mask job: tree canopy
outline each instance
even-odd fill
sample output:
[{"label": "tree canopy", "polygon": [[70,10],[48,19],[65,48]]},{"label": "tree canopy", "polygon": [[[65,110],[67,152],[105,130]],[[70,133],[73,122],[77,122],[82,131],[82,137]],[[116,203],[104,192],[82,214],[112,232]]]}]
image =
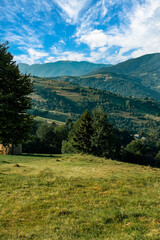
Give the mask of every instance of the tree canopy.
[{"label": "tree canopy", "polygon": [[8,42],[0,44],[0,143],[5,145],[12,144],[17,144],[21,143],[27,139],[28,139],[29,134],[32,122],[32,118],[28,113],[27,115],[27,110],[31,108],[32,104],[29,96],[33,91],[33,85],[30,80],[28,75],[24,75],[20,73],[18,66],[14,60],[12,54],[8,50]]},{"label": "tree canopy", "polygon": [[112,155],[114,151],[115,147],[115,140],[114,129],[112,125],[108,122],[107,118],[107,114],[100,108],[96,109],[94,109],[92,113],[92,121],[93,133],[91,137],[92,147],[92,151],[95,155],[99,156],[103,156],[108,157]]},{"label": "tree canopy", "polygon": [[92,122],[92,120],[90,114],[88,110],[86,110],[81,116],[79,120],[78,120],[76,125],[75,128],[73,140],[74,140],[74,146],[76,149],[85,153],[91,153],[91,137],[93,133]]}]

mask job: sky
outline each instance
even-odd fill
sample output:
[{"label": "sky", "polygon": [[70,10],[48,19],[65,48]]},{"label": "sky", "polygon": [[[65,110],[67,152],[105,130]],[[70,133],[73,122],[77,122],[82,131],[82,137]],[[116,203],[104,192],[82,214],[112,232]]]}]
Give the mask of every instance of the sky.
[{"label": "sky", "polygon": [[61,60],[80,61],[87,61],[97,63],[115,64],[129,59],[152,53],[160,52],[160,0],[0,0],[0,44],[9,40],[10,51],[17,63],[21,62],[30,64],[53,62]]}]

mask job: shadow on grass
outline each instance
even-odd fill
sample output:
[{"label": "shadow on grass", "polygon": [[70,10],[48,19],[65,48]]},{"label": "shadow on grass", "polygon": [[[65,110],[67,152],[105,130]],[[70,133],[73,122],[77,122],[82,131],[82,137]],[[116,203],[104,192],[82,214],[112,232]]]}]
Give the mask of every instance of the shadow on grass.
[{"label": "shadow on grass", "polygon": [[7,157],[6,159],[4,158],[0,158],[0,165],[7,164],[5,165],[10,164],[23,163],[35,161],[39,161],[44,159],[45,160],[49,159],[49,158],[54,160],[55,161],[61,161],[59,160],[63,157],[62,156],[57,154],[58,155],[54,154],[55,155],[51,154],[28,154],[24,153],[21,155],[10,155],[4,156],[2,157]]},{"label": "shadow on grass", "polygon": [[0,161],[0,164],[10,164],[10,162],[6,161]]},{"label": "shadow on grass", "polygon": [[46,157],[51,158],[51,157],[54,158],[58,158],[56,157],[61,158],[63,157],[59,155],[49,154],[34,154],[24,153],[20,156],[27,157],[34,157],[38,158],[36,157],[43,158],[45,157],[46,159]]}]

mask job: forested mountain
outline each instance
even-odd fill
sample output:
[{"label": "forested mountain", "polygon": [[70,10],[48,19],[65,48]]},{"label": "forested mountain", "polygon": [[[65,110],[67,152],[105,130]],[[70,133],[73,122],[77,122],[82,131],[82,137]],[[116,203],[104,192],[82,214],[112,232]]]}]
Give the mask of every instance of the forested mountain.
[{"label": "forested mountain", "polygon": [[151,73],[155,72],[160,73],[160,53],[153,53],[155,54],[150,54],[144,55],[140,57],[128,60],[117,64],[108,68],[101,68],[100,70],[96,71],[95,72],[95,73],[99,73],[112,72],[124,74],[133,75],[139,75],[143,73]]},{"label": "forested mountain", "polygon": [[92,75],[77,77],[58,77],[54,79],[61,81],[65,81],[73,83],[78,84],[85,87],[90,87],[104,90],[108,91],[125,96],[131,96],[136,98],[142,97],[140,98],[149,97],[159,100],[160,98],[160,92],[157,91],[151,88],[144,85],[143,84],[141,79],[136,77],[127,75],[108,72],[102,74],[101,73]]},{"label": "forested mountain", "polygon": [[105,74],[109,72],[120,74],[123,74],[133,76],[140,79],[141,81],[142,86],[148,87],[149,88],[155,91],[160,92],[160,53],[157,53],[153,54],[149,54],[133,59],[131,59],[113,66],[108,68],[104,67],[89,74],[92,74],[90,75],[101,74]]},{"label": "forested mountain", "polygon": [[113,123],[118,127],[122,129],[126,129],[130,130],[134,133],[140,130],[143,131],[147,131],[155,129],[159,126],[160,104],[150,99],[136,99],[129,97],[122,97],[113,93],[108,92],[104,90],[100,90],[86,87],[86,88],[67,82],[44,78],[37,78],[32,79],[34,80],[34,88],[35,92],[32,96],[34,106],[31,112],[33,114],[45,118],[62,121],[63,122],[68,118],[75,120],[87,109],[91,111],[95,108],[102,107],[108,115],[109,120]]},{"label": "forested mountain", "polygon": [[65,76],[80,76],[92,71],[93,71],[105,66],[106,67],[112,65],[100,64],[96,64],[84,61],[80,62],[72,61],[57,61],[57,62],[42,64],[36,64],[30,65],[22,63],[19,64],[19,68],[22,73],[28,73],[32,75],[33,76],[46,77]]}]

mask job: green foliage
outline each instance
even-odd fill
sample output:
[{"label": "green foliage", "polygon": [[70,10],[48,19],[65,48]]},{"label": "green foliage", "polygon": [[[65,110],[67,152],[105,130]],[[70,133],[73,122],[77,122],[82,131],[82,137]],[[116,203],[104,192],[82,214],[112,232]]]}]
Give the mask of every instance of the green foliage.
[{"label": "green foliage", "polygon": [[62,152],[65,153],[81,152],[86,153],[90,153],[94,155],[108,157],[112,157],[116,155],[118,151],[114,131],[114,129],[112,125],[108,123],[107,118],[107,116],[101,108],[94,110],[91,116],[88,110],[85,111],[74,125],[73,129],[70,131],[67,142],[65,141],[62,146],[63,148]]},{"label": "green foliage", "polygon": [[142,156],[144,151],[143,145],[141,140],[137,139],[136,140],[132,140],[126,147],[125,150],[128,152],[132,153],[136,155]]},{"label": "green foliage", "polygon": [[30,141],[23,145],[23,152],[30,153],[61,153],[62,146],[62,142],[66,140],[68,140],[67,139],[69,132],[72,128],[73,123],[72,122],[69,118],[64,125],[57,125],[53,122],[54,123],[40,122],[42,123],[38,122],[35,121],[32,129],[32,137]]},{"label": "green foliage", "polygon": [[63,142],[62,140],[62,146],[61,150],[62,154],[64,154],[77,153],[77,149],[74,147],[74,143],[73,139],[69,139],[68,141],[64,140]]},{"label": "green foliage", "polygon": [[98,156],[110,157],[114,155],[113,154],[115,150],[115,139],[114,130],[112,125],[108,123],[107,116],[107,114],[100,108],[98,109],[93,110],[92,115],[92,123],[93,133],[91,137],[92,149],[92,153]]},{"label": "green foliage", "polygon": [[54,153],[56,148],[54,138],[55,140],[55,135],[54,130],[55,126],[54,124],[50,124],[44,123],[40,125],[37,130],[36,133],[37,138],[40,140],[41,147],[41,151],[39,152],[44,153]]},{"label": "green foliage", "polygon": [[68,128],[67,130],[66,125],[58,125],[60,126],[56,126],[54,130],[55,137],[54,142],[55,140],[55,144],[57,151],[56,153],[61,153],[62,145],[62,141],[65,141],[67,139],[68,135]]},{"label": "green foliage", "polygon": [[30,79],[28,75],[22,75],[19,70],[17,64],[13,61],[13,57],[8,50],[8,43],[0,44],[0,127],[0,142],[6,145],[11,143],[16,144],[24,142],[28,139],[31,128],[32,123],[32,119],[30,115],[25,112],[32,107],[32,103],[31,105],[31,100],[29,96],[33,91],[33,86]]},{"label": "green foliage", "polygon": [[159,164],[160,167],[160,151],[159,151],[156,156],[155,159]]},{"label": "green foliage", "polygon": [[74,142],[74,146],[76,149],[85,153],[91,153],[92,151],[91,145],[92,145],[91,141],[91,137],[93,133],[92,122],[92,120],[90,114],[88,110],[86,110],[81,116],[79,120],[78,119],[78,124],[76,126],[74,130],[74,136],[73,138]]}]

